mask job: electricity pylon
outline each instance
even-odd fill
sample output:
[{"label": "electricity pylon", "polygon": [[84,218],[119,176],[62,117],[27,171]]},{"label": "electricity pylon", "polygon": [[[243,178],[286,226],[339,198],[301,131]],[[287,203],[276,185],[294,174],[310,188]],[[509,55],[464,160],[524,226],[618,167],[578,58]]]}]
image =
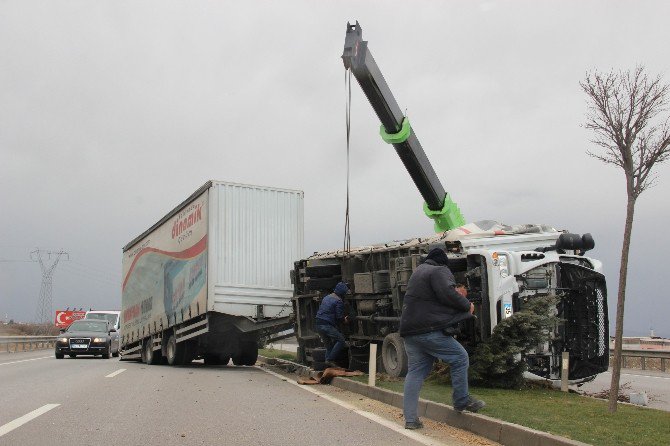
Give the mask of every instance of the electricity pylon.
[{"label": "electricity pylon", "polygon": [[[46,328],[52,322],[54,317],[52,303],[52,282],[54,271],[63,255],[69,261],[69,254],[61,250],[57,252],[37,249],[30,253],[31,260],[39,262],[42,273],[42,279],[38,303],[36,311],[36,323],[42,325]],[[44,256],[48,262],[54,258],[53,262],[50,266],[46,266]]]}]

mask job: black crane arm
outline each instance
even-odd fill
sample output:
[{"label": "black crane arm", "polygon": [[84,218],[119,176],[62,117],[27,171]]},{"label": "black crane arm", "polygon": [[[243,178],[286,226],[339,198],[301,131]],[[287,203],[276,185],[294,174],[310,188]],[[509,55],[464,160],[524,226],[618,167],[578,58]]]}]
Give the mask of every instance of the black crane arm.
[{"label": "black crane arm", "polygon": [[408,120],[403,114],[375,61],[368,47],[367,42],[362,40],[362,29],[357,21],[355,25],[347,24],[344,49],[342,57],[346,69],[350,69],[361,87],[381,122],[380,134],[385,141],[392,144],[425,201],[424,210],[427,215],[434,220],[436,232],[442,232],[463,225],[465,221],[458,207],[445,191],[418,139],[412,130]]}]

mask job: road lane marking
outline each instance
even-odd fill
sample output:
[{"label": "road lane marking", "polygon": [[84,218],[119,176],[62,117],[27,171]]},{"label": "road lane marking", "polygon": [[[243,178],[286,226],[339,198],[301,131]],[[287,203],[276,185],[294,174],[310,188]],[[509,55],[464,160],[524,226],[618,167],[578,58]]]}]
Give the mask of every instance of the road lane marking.
[{"label": "road lane marking", "polygon": [[28,422],[59,406],[61,404],[47,404],[43,406],[0,427],[0,437],[10,432]]},{"label": "road lane marking", "polygon": [[440,446],[445,444],[413,431],[404,429],[404,427],[375,414],[360,409],[350,404],[335,398],[329,395],[319,391],[310,386],[302,385],[290,380],[286,377],[273,371],[260,367],[256,367],[274,376],[279,378],[288,383],[296,386],[299,388],[317,395],[327,400],[353,412],[392,430],[415,441],[427,446]]},{"label": "road lane marking", "polygon": [[20,363],[25,362],[38,360],[51,358],[54,356],[49,356],[45,357],[41,357],[39,358],[28,359],[16,361],[1,363],[0,362],[0,366],[5,365]]},{"label": "road lane marking", "polygon": [[105,376],[107,378],[111,378],[116,376],[125,371],[127,370],[125,369],[120,369]]}]

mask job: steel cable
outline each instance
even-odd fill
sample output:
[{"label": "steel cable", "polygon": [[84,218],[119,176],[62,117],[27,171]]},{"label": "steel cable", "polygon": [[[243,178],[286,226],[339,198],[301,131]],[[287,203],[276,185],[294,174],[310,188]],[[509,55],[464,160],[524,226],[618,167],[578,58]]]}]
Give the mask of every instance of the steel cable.
[{"label": "steel cable", "polygon": [[350,236],[350,154],[351,116],[351,69],[345,69],[345,108],[346,130],[346,147],[347,157],[346,180],[346,201],[345,222],[343,251],[347,253],[350,252],[351,247]]}]

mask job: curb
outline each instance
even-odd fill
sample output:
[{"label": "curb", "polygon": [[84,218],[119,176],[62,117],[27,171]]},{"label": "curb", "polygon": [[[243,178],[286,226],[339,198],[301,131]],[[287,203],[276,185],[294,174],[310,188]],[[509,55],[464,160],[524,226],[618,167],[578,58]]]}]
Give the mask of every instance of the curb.
[{"label": "curb", "polygon": [[[426,400],[420,398],[418,408],[419,416],[449,425],[475,434],[506,446],[589,446],[588,444],[563,437],[532,429],[479,414],[457,412],[451,406]],[[360,394],[364,396],[401,409],[403,405],[403,394],[376,387],[370,387],[365,384],[342,377],[334,377],[331,384],[341,389]],[[284,360],[259,356],[257,361],[270,365],[295,367],[295,372],[303,376],[310,374],[310,369],[304,365]]]}]

